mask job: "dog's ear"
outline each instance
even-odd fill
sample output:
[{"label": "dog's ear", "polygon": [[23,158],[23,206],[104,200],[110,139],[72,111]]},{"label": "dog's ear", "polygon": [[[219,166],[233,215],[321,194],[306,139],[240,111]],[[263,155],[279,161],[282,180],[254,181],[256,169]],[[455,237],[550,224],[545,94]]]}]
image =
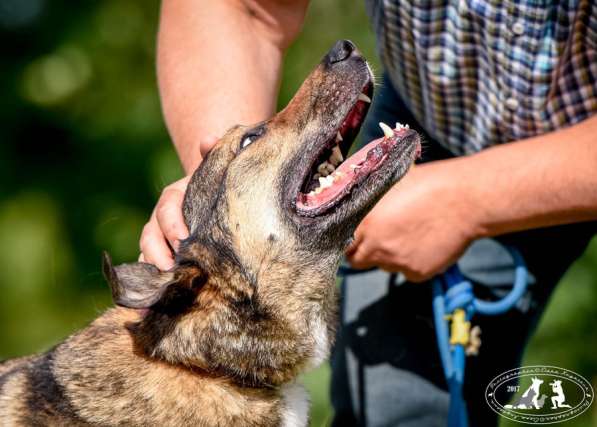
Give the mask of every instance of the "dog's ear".
[{"label": "dog's ear", "polygon": [[206,281],[206,275],[197,265],[178,265],[169,271],[161,271],[152,264],[141,262],[131,263],[114,266],[108,253],[104,252],[102,269],[104,275],[110,286],[114,303],[121,306],[132,308],[143,308],[156,307],[172,311],[192,304],[199,290]]}]

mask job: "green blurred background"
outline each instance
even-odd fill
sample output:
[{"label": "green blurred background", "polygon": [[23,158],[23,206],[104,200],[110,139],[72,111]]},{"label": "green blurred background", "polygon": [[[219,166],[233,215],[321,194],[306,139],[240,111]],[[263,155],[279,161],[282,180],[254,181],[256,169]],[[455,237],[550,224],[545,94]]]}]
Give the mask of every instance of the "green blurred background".
[{"label": "green blurred background", "polygon": [[[159,2],[155,0],[116,0],[75,2],[63,0],[0,0],[0,113],[0,337],[0,359],[45,350],[75,330],[82,327],[112,302],[100,272],[100,251],[107,249],[117,263],[137,259],[139,234],[163,186],[182,175],[161,116],[154,69]],[[552,300],[526,356],[525,364],[552,364],[583,373],[595,386],[597,377],[597,245],[595,240],[583,258],[570,270]],[[287,54],[279,103],[284,106],[314,65],[337,38],[352,38],[379,71],[373,40],[362,1],[316,0],[311,5],[304,32]],[[331,411],[327,394],[329,368],[323,367],[305,377],[313,398],[313,426],[329,425]],[[597,403],[587,413],[565,424],[572,426],[597,425]]]}]

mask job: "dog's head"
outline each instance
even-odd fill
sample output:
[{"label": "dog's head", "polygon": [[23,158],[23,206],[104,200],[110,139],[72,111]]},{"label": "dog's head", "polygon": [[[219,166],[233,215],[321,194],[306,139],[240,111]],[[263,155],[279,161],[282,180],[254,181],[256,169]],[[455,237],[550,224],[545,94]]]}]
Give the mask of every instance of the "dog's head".
[{"label": "dog's head", "polygon": [[[297,338],[293,334],[309,333],[309,325],[299,324],[314,318],[309,310],[321,313],[327,326],[333,304],[334,276],[341,256],[359,222],[381,196],[408,170],[420,148],[418,136],[414,131],[401,127],[370,143],[348,158],[348,153],[368,109],[373,90],[373,78],[367,63],[350,41],[339,41],[311,74],[286,108],[271,119],[253,126],[237,126],[229,130],[203,161],[192,177],[184,200],[184,217],[190,231],[190,237],[182,243],[173,270],[164,273],[149,264],[138,263],[112,267],[108,261],[105,268],[117,304],[135,308],[151,308],[151,322],[175,318],[178,324],[168,323],[170,330],[184,328],[200,334],[199,327],[191,321],[216,324],[221,333],[240,318],[247,332],[256,323],[261,331],[269,330],[261,321],[275,318],[275,327],[270,331],[272,339],[283,333],[288,340]],[[163,330],[152,338],[154,346],[158,347],[165,334]],[[212,366],[205,355],[192,363]],[[225,310],[231,315],[220,318],[215,313]]]}]

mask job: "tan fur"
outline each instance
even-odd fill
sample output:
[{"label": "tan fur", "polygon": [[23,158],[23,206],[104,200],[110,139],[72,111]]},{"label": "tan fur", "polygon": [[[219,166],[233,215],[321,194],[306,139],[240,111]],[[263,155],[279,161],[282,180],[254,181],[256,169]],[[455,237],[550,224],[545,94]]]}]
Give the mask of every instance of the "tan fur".
[{"label": "tan fur", "polygon": [[[237,126],[227,133],[195,172],[186,194],[183,211],[191,236],[180,245],[174,268],[166,272],[144,262],[114,266],[105,254],[103,268],[117,306],[45,354],[0,363],[0,425],[137,426],[294,426],[307,424],[307,403],[296,380],[299,374],[321,362],[328,353],[334,333],[337,301],[335,274],[341,255],[359,221],[390,186],[404,174],[412,162],[418,140],[412,131],[379,171],[375,171],[332,211],[315,217],[300,216],[294,207],[303,176],[327,140],[332,139],[370,77],[365,61],[357,54],[333,61],[332,50],[309,77],[286,109],[268,121],[253,127]],[[246,137],[254,141],[246,147],[241,146]]]}]

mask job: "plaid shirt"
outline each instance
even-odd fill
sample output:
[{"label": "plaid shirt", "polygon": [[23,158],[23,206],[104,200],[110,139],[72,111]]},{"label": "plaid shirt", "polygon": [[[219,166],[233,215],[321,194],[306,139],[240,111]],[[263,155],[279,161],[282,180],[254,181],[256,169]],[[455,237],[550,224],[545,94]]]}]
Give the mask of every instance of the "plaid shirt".
[{"label": "plaid shirt", "polygon": [[579,122],[597,112],[597,3],[589,0],[567,0],[552,2],[544,0],[510,1],[486,0],[366,0],[367,8],[377,35],[379,54],[393,84],[411,111],[431,136],[457,155],[473,153],[490,146],[541,134]]}]

